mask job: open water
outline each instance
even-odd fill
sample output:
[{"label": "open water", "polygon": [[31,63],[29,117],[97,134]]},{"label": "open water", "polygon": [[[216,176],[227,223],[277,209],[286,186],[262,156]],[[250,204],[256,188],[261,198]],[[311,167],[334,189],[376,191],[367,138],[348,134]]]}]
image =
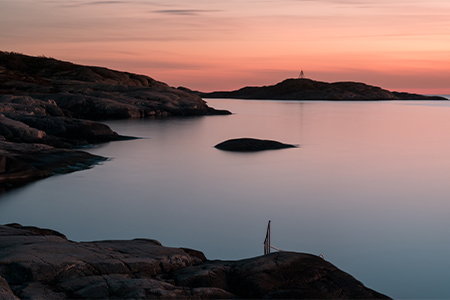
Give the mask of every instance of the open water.
[{"label": "open water", "polygon": [[[280,249],[324,255],[326,259],[370,287],[397,299],[450,298],[449,272],[450,266],[450,101],[372,102],[319,102],[235,100],[207,100],[212,107],[232,110],[233,115],[155,120],[133,120],[106,122],[112,129],[123,135],[139,136],[143,139],[109,143],[90,149],[91,153],[111,157],[108,161],[89,170],[49,178],[0,196],[0,224],[12,222],[55,229],[78,241],[143,238],[158,239],[164,246],[189,247],[203,251],[209,259],[242,259],[262,254],[267,221],[272,220],[272,245]],[[225,140],[240,137],[264,138],[301,145],[297,148],[253,153],[231,153],[215,149],[214,145]]]}]

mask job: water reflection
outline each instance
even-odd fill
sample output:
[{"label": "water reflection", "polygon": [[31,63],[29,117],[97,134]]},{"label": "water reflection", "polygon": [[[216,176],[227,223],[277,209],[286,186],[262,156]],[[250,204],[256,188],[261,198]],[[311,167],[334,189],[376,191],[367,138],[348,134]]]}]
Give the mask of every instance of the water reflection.
[{"label": "water reflection", "polygon": [[[324,254],[325,258],[356,277],[370,287],[396,298],[450,298],[445,275],[450,263],[447,251],[450,241],[445,231],[449,228],[450,190],[446,176],[450,166],[449,118],[450,108],[448,102],[293,102],[209,100],[213,107],[230,109],[235,115],[183,119],[116,121],[108,124],[121,134],[144,137],[144,139],[110,143],[89,151],[114,159],[90,170],[50,178],[1,197],[0,223],[16,222],[59,230],[74,240],[153,238],[168,246],[190,247],[204,251],[208,258],[238,259],[262,254],[267,220],[272,219],[272,243],[281,249]],[[233,153],[216,150],[213,146],[224,140],[239,137],[251,137],[277,140],[286,143],[301,144],[301,148],[253,153]]]}]

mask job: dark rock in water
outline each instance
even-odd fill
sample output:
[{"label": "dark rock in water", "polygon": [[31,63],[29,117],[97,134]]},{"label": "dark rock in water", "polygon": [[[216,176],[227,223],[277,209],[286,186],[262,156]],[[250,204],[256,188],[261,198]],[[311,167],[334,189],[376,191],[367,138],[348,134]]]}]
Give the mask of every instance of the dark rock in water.
[{"label": "dark rock in water", "polygon": [[299,146],[289,144],[285,144],[277,141],[256,139],[252,138],[239,138],[237,139],[231,139],[218,144],[215,147],[221,150],[243,152],[249,152],[267,150],[272,150],[288,148],[294,148]]},{"label": "dark rock in water", "polygon": [[70,241],[62,234],[52,230],[11,224],[0,226],[0,299],[165,299],[178,299],[182,298],[201,299],[263,298],[352,299],[389,299],[388,297],[366,287],[350,275],[340,270],[330,263],[314,255],[290,252],[283,252],[237,261],[208,261],[201,252],[189,249],[164,247],[155,240],[141,239],[117,241],[102,241],[77,243]]},{"label": "dark rock in water", "polygon": [[437,96],[429,96],[407,93],[392,92],[378,87],[356,82],[339,82],[331,83],[316,81],[309,79],[287,79],[275,85],[258,87],[245,87],[241,89],[233,91],[224,91],[208,93],[199,93],[202,98],[226,98],[249,99],[296,100],[395,100],[449,100],[445,98]]}]

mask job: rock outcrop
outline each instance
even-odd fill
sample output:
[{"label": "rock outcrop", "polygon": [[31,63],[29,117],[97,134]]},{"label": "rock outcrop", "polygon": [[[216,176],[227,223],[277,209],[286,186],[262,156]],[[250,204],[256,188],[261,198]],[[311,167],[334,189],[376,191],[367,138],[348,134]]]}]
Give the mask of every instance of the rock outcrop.
[{"label": "rock outcrop", "polygon": [[57,174],[62,174],[90,168],[95,165],[108,159],[103,157],[94,155],[84,151],[56,148],[47,145],[28,143],[15,143],[4,141],[0,141],[0,193],[36,180],[42,179]]},{"label": "rock outcrop", "polygon": [[107,126],[95,121],[113,119],[162,117],[172,115],[183,116],[221,114],[229,114],[230,112],[211,108],[199,96],[174,88],[146,76],[111,70],[104,68],[83,66],[44,57],[33,57],[15,53],[0,52],[0,147],[0,192],[10,188],[60,172],[69,172],[89,167],[104,158],[71,149],[77,147],[130,138],[118,135]]},{"label": "rock outcrop", "polygon": [[340,270],[328,262],[314,255],[290,252],[281,252],[239,261],[208,261],[201,252],[192,249],[164,247],[156,240],[140,239],[125,241],[72,242],[68,240],[64,235],[55,231],[33,227],[23,227],[18,224],[0,225],[0,299],[163,299],[178,299],[183,298],[200,299],[267,298],[347,299],[389,299],[388,297],[368,288],[348,274]]},{"label": "rock outcrop", "polygon": [[[14,105],[0,113],[0,192],[23,185],[23,184],[57,174],[72,172],[90,167],[107,158],[95,156],[83,151],[73,149],[73,148],[97,143],[127,139],[131,138],[118,135],[107,126],[93,121],[78,119],[62,116],[53,116],[39,110],[40,106],[24,105],[13,103]],[[0,95],[0,107],[7,108]]]},{"label": "rock outcrop", "polygon": [[284,100],[449,100],[438,96],[428,96],[401,92],[391,92],[382,88],[368,85],[363,83],[351,82],[343,82],[329,83],[317,81],[309,79],[300,78],[298,79],[287,79],[275,85],[258,87],[245,87],[241,89],[233,91],[224,91],[208,93],[199,93],[200,96],[206,98],[224,98],[247,99],[261,99]]},{"label": "rock outcrop", "polygon": [[107,68],[84,66],[45,57],[33,57],[15,53],[0,52],[0,94],[25,96],[32,102],[38,100],[44,101],[43,108],[56,114],[86,119],[95,120],[137,118],[177,115],[183,116],[192,115],[230,114],[230,112],[211,108],[198,96],[179,89],[173,88],[162,82],[157,81],[147,76],[111,70]]},{"label": "rock outcrop", "polygon": [[218,149],[227,151],[244,152],[250,152],[268,150],[272,150],[290,148],[295,148],[299,146],[289,144],[285,144],[277,141],[256,139],[252,138],[238,138],[236,139],[231,139],[220,143],[214,146]]}]

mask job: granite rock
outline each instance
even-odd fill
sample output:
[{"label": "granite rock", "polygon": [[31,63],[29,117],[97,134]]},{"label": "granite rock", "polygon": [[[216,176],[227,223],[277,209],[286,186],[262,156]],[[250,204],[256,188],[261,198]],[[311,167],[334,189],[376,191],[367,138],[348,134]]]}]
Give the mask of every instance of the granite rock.
[{"label": "granite rock", "polygon": [[54,148],[54,147],[42,144],[26,143],[17,143],[5,141],[0,141],[0,193],[36,180],[42,179],[57,174],[68,173],[89,168],[108,159],[103,157],[94,155],[84,151],[69,149]]},{"label": "granite rock", "polygon": [[19,300],[19,298],[14,295],[8,284],[4,278],[0,277],[0,299],[7,300]]},{"label": "granite rock", "polygon": [[290,252],[283,252],[237,261],[208,261],[201,252],[189,249],[165,247],[155,240],[145,239],[86,242],[74,242],[69,240],[62,234],[52,230],[33,227],[23,227],[18,224],[0,225],[0,295],[7,299],[86,299],[178,299],[182,298],[197,299],[265,298],[376,299],[388,299],[388,297],[368,288],[348,274],[338,269],[330,263],[314,255]]}]

